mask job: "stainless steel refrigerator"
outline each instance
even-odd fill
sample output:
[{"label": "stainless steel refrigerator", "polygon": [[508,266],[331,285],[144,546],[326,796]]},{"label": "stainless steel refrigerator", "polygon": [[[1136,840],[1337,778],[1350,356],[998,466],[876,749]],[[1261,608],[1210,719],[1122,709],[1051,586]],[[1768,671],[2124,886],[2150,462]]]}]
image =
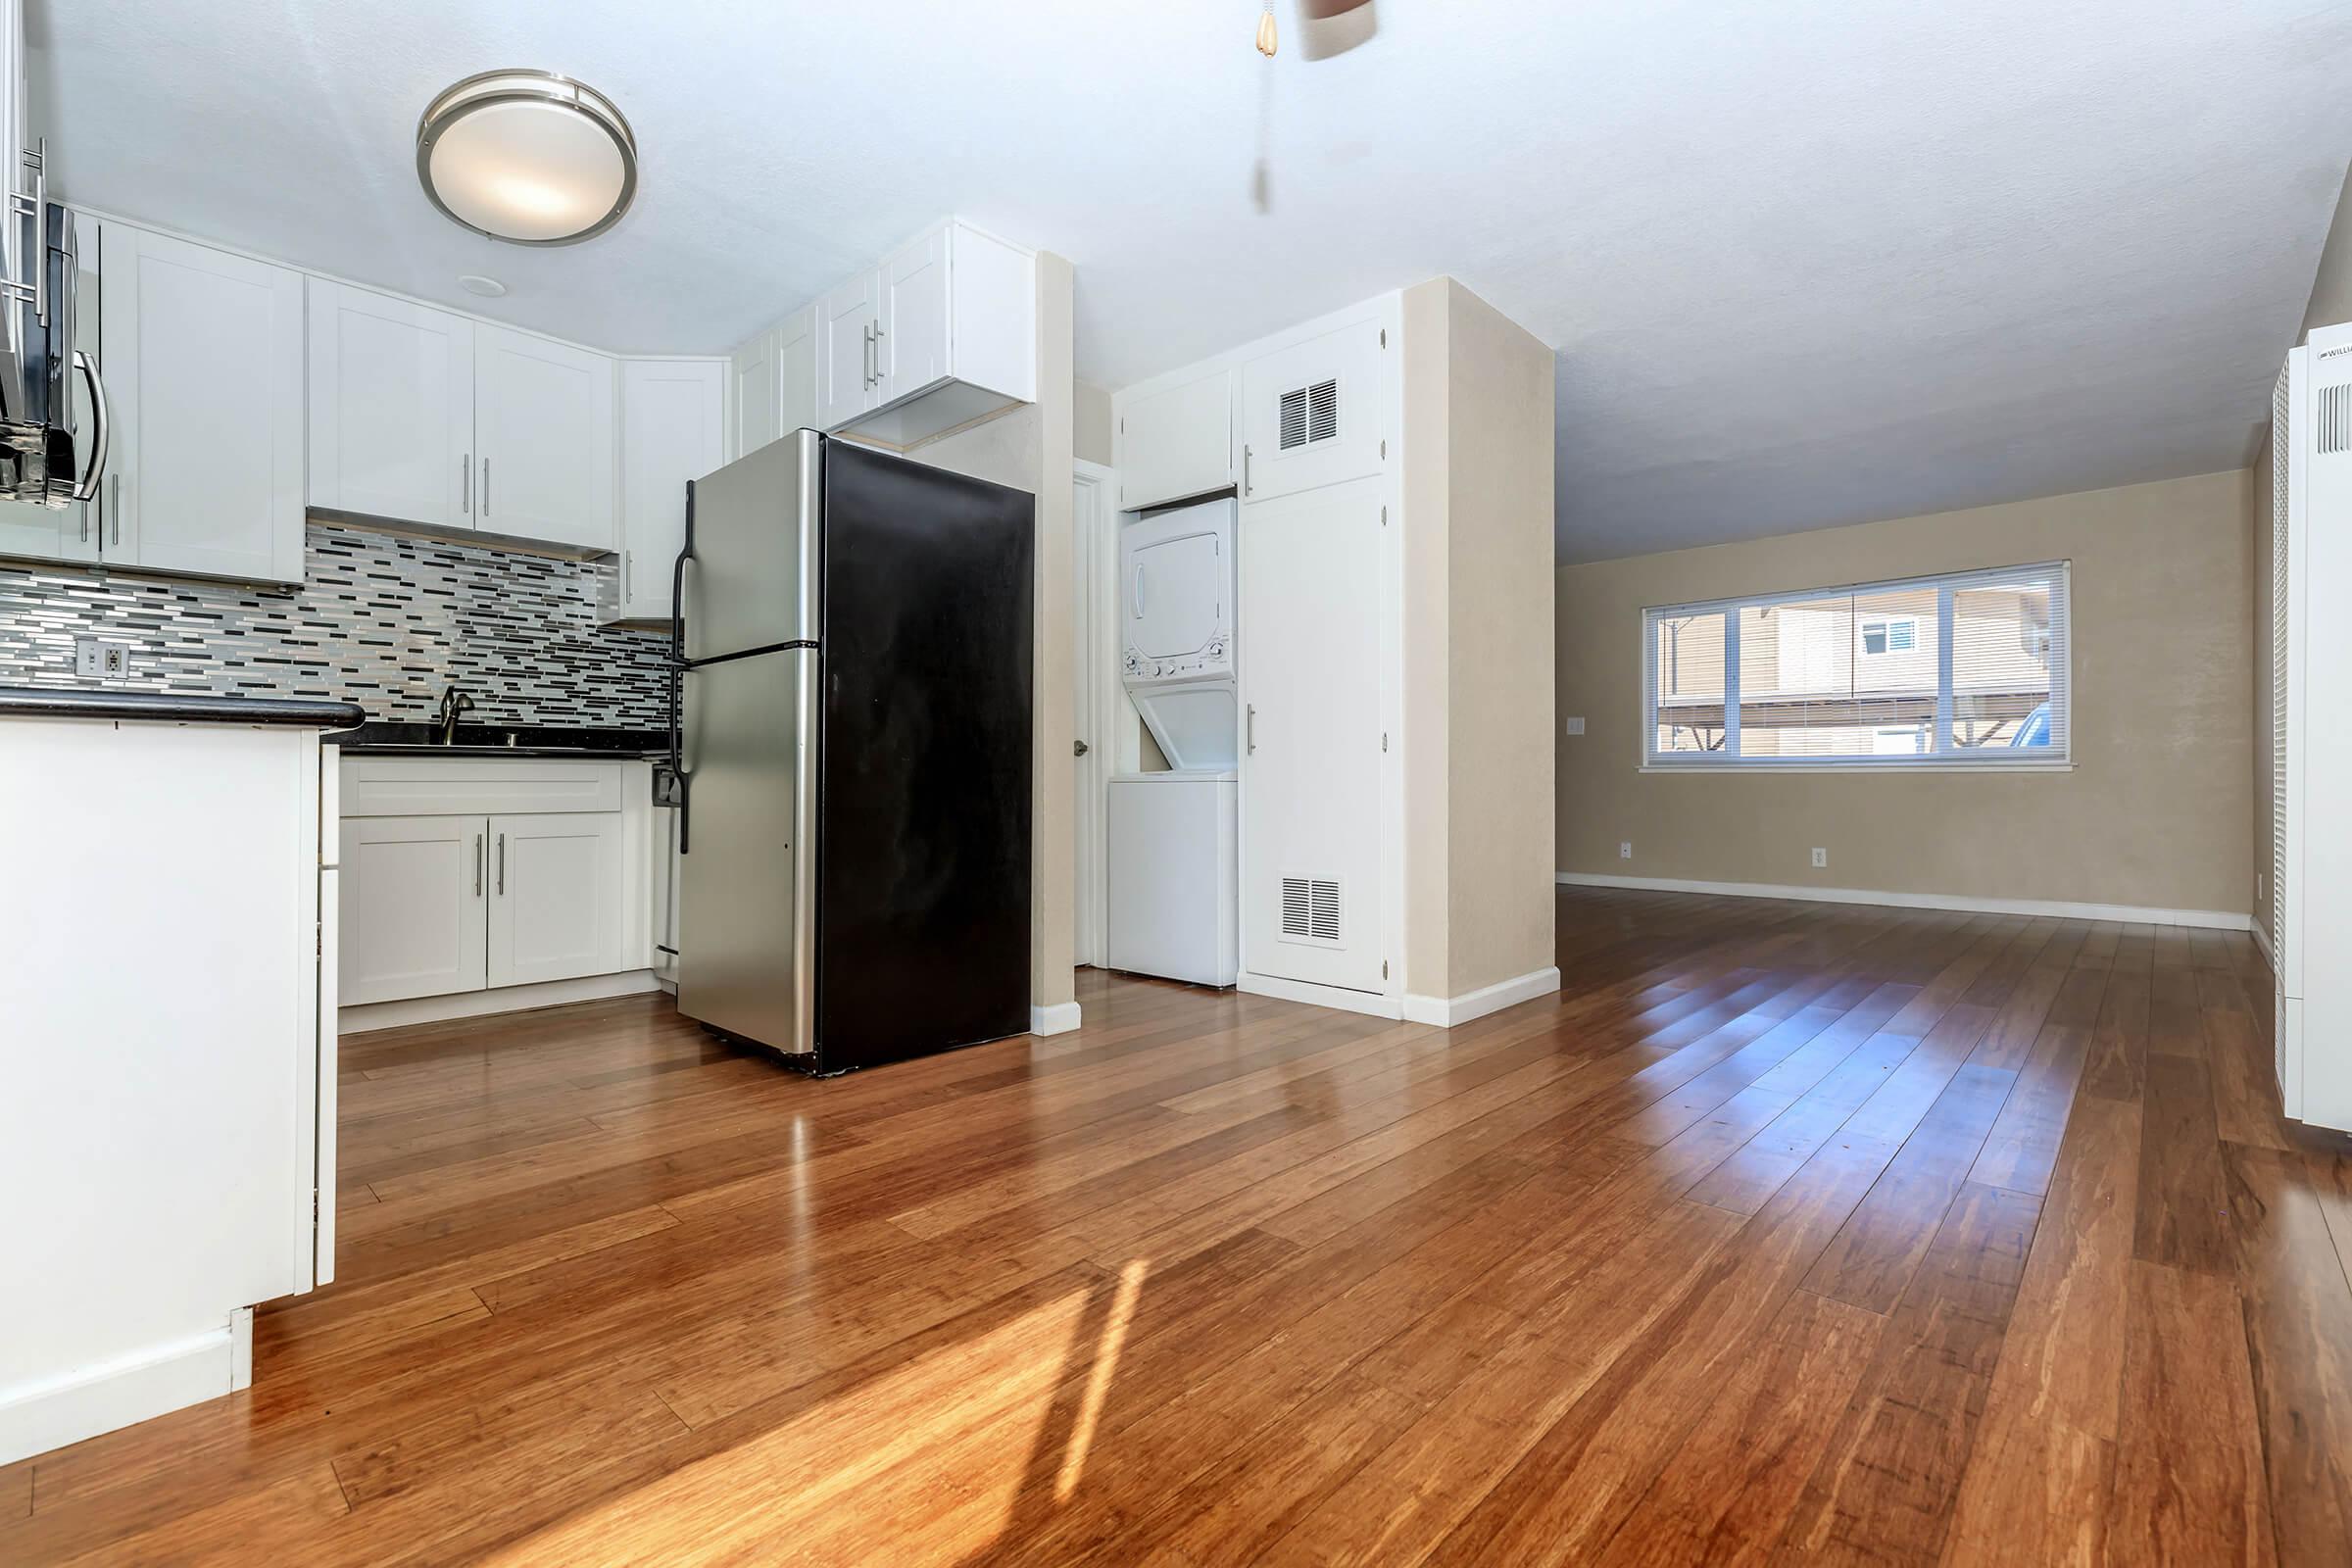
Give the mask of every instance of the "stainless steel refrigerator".
[{"label": "stainless steel refrigerator", "polygon": [[1020,1033],[1029,1028],[1033,496],[802,429],[732,463],[690,487],[686,543],[675,571],[673,747],[680,776],[679,1010],[722,1034],[776,1050],[803,1068],[825,1075]]}]

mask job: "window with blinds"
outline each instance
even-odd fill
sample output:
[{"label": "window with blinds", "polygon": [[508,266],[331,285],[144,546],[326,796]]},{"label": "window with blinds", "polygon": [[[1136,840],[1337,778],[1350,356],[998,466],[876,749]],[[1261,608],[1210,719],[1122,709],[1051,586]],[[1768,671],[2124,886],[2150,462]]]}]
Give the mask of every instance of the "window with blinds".
[{"label": "window with blinds", "polygon": [[1643,612],[1644,764],[1651,767],[1974,765],[2023,767],[2064,765],[2070,760],[2068,566],[2057,563],[1648,609]]}]

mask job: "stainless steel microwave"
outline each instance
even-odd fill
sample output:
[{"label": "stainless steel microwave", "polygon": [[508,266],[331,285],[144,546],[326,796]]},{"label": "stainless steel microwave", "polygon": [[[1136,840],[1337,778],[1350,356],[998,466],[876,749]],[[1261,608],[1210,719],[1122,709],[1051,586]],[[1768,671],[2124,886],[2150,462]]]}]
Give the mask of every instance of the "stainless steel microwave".
[{"label": "stainless steel microwave", "polygon": [[[6,204],[16,242],[10,249],[14,274],[0,280],[0,309],[6,315],[7,342],[0,350],[0,498],[62,507],[95,498],[107,459],[109,411],[96,358],[75,344],[77,270],[75,223],[68,209],[47,199],[43,149],[27,149],[23,160],[33,180],[30,195],[10,191]],[[75,429],[72,382],[77,376],[85,382],[88,429]]]}]

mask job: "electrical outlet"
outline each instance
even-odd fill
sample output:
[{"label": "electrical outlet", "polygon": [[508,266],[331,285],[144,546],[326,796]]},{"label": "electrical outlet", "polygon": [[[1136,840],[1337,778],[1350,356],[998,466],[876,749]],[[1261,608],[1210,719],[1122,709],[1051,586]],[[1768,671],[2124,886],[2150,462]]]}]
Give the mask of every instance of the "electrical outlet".
[{"label": "electrical outlet", "polygon": [[1582,736],[1585,732],[1585,719],[1581,716],[1571,716],[1564,720],[1564,734],[1571,736]]},{"label": "electrical outlet", "polygon": [[1621,842],[1619,849],[1619,858],[1624,859],[1631,859],[1633,852],[1633,844],[1629,841]]},{"label": "electrical outlet", "polygon": [[128,664],[128,649],[118,645],[105,645],[102,651],[102,673],[105,678],[119,678],[127,674]]},{"label": "electrical outlet", "polygon": [[1827,849],[1818,847],[1811,850],[1811,863],[1814,868],[1826,868],[1828,864]]}]

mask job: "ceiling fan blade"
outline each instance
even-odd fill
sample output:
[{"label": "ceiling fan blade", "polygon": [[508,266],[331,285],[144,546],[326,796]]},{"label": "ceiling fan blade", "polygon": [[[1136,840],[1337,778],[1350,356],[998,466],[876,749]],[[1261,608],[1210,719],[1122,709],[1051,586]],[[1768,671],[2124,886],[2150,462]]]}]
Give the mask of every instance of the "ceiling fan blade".
[{"label": "ceiling fan blade", "polygon": [[1369,0],[1300,0],[1302,13],[1311,20],[1325,20],[1358,9]]}]

